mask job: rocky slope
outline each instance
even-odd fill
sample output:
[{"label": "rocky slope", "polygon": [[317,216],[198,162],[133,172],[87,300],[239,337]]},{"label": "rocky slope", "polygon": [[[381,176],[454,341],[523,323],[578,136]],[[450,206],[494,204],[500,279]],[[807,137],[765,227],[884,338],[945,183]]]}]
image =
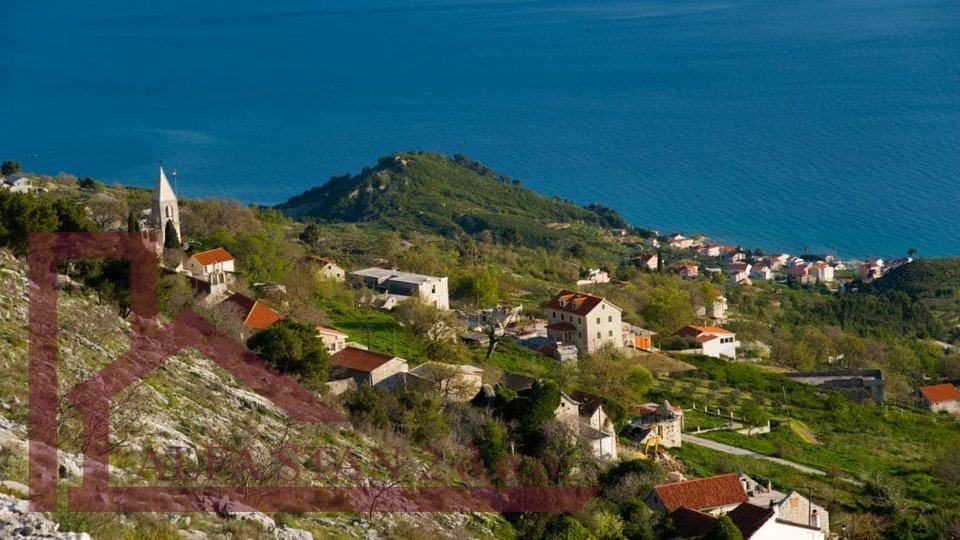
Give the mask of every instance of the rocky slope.
[{"label": "rocky slope", "polygon": [[[489,537],[501,521],[497,515],[459,514],[265,514],[239,506],[218,508],[219,513],[167,514],[78,514],[62,511],[50,515],[26,512],[25,487],[27,480],[27,327],[28,301],[25,263],[0,250],[0,497],[0,537],[51,538],[133,538],[150,529],[155,537],[214,538],[222,537],[298,539],[321,538],[375,538],[414,534],[448,538]],[[155,470],[143,466],[149,448],[159,453],[174,447],[186,448],[187,461],[199,469],[198,457],[209,447],[248,448],[256,464],[281,442],[357,449],[360,464],[374,468],[372,457],[362,449],[375,447],[375,441],[345,425],[306,426],[293,423],[275,405],[237,382],[231,375],[194,351],[187,351],[171,359],[115,399],[111,417],[111,483],[118,485],[143,485]],[[129,326],[108,306],[98,306],[92,293],[65,283],[58,295],[59,386],[61,395],[92,375],[126,350],[129,344]],[[77,485],[82,471],[80,418],[67,399],[62,399],[58,431],[61,484]],[[416,454],[407,457],[418,464]]]}]

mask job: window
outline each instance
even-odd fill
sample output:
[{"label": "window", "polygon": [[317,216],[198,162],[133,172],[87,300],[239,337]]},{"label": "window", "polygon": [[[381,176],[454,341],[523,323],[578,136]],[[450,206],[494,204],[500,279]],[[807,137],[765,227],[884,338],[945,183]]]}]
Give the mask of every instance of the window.
[{"label": "window", "polygon": [[608,333],[609,337],[613,337],[613,332],[611,329]]},{"label": "window", "polygon": [[601,338],[601,333],[599,330],[596,337],[599,338],[597,339]]},{"label": "window", "polygon": [[166,217],[170,218],[171,216],[172,218],[172,213],[171,206],[167,205],[165,211],[166,209]]},{"label": "window", "polygon": [[596,318],[596,323],[599,324],[601,323],[601,318],[599,317]]},{"label": "window", "polygon": [[609,316],[608,318],[608,322],[612,323],[612,316]]}]

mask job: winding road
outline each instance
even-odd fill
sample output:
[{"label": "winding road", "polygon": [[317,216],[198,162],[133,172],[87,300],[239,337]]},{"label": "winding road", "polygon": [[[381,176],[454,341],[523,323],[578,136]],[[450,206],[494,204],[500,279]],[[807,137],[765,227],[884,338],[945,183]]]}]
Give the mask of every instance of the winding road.
[{"label": "winding road", "polygon": [[[710,440],[688,434],[682,434],[681,439],[683,443],[696,445],[700,446],[724,453],[752,458],[765,460],[782,465],[787,466],[808,474],[820,476],[825,476],[827,472],[817,469],[779,458],[759,453],[749,450]],[[862,485],[862,482],[847,478],[841,478],[845,481],[855,485]]]}]

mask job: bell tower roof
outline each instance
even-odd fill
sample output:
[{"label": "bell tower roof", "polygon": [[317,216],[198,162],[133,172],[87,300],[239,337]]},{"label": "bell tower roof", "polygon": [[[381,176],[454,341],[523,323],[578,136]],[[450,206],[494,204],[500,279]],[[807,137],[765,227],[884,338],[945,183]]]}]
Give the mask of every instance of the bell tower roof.
[{"label": "bell tower roof", "polygon": [[156,181],[154,193],[155,199],[161,201],[176,200],[176,196],[163,170],[164,169],[160,165],[158,177]]}]

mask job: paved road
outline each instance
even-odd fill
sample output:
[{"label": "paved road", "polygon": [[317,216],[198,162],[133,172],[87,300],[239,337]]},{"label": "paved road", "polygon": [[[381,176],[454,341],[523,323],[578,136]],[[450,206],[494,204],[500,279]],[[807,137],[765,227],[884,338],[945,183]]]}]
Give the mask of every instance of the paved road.
[{"label": "paved road", "polygon": [[682,442],[701,446],[724,453],[766,460],[779,464],[797,469],[802,472],[814,475],[825,475],[827,474],[823,471],[789,461],[748,450],[713,441],[692,435],[686,434],[682,434]]}]

